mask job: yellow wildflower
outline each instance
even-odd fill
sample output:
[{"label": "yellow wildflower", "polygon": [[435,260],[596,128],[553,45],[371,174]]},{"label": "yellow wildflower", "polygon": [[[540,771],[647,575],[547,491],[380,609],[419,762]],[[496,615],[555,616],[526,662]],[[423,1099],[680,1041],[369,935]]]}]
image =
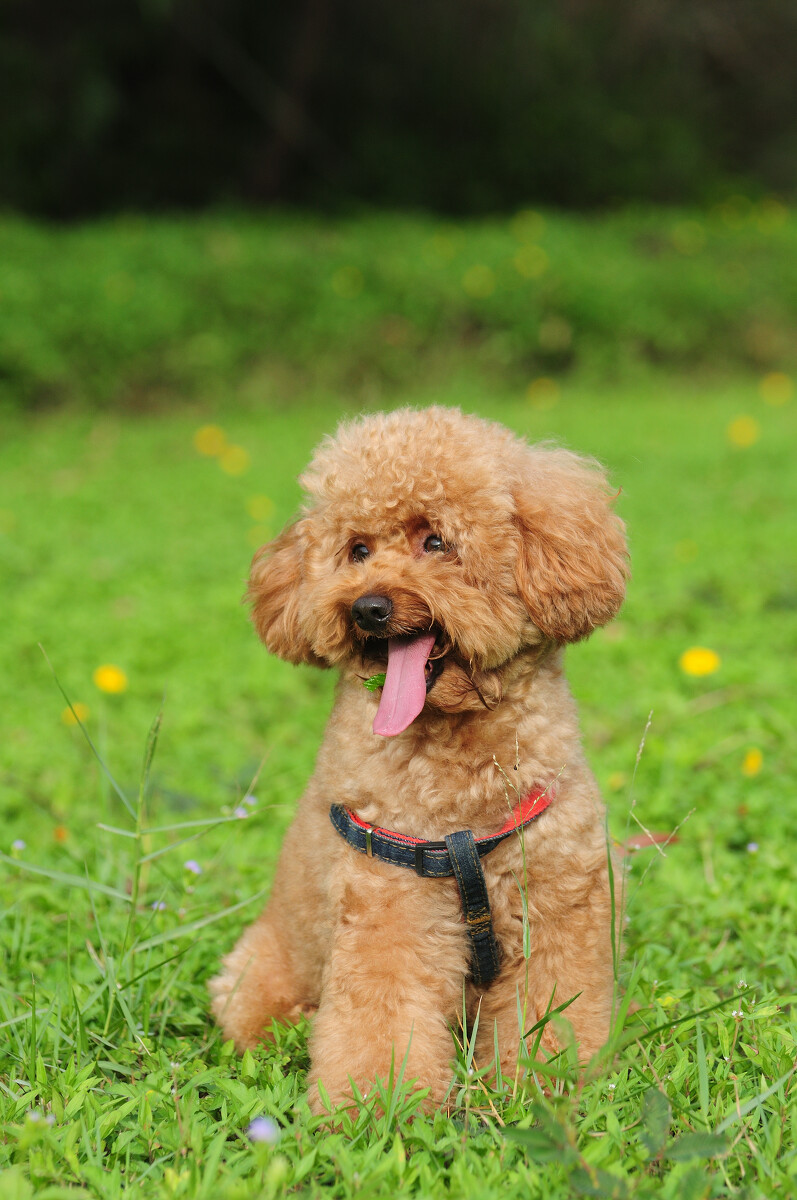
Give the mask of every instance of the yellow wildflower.
[{"label": "yellow wildflower", "polygon": [[438,233],[431,238],[427,245],[427,256],[442,259],[449,262],[454,256],[456,252],[456,246],[452,237],[446,233]]},{"label": "yellow wildflower", "polygon": [[555,380],[547,377],[538,377],[529,384],[526,390],[527,396],[533,407],[539,410],[546,410],[555,406],[559,399],[560,393],[560,386]]},{"label": "yellow wildflower", "polygon": [[721,667],[721,661],[719,655],[713,650],[703,647],[691,647],[682,654],[679,660],[680,669],[688,675],[697,676],[706,676],[714,673]]},{"label": "yellow wildflower", "polygon": [[250,455],[245,449],[237,445],[228,445],[219,457],[219,465],[227,474],[235,476],[242,475],[248,470],[251,463]]},{"label": "yellow wildflower", "polygon": [[548,254],[542,248],[536,245],[528,245],[520,248],[513,258],[513,263],[516,270],[523,278],[534,279],[540,278],[548,268],[549,262]]},{"label": "yellow wildflower", "polygon": [[786,404],[792,397],[794,390],[793,380],[786,374],[782,372],[770,372],[760,380],[758,389],[761,397],[767,404],[777,407]]},{"label": "yellow wildflower", "polygon": [[479,299],[489,297],[495,291],[496,283],[495,274],[491,268],[482,264],[476,264],[468,269],[463,276],[462,283],[463,288],[469,296]]},{"label": "yellow wildflower", "polygon": [[112,664],[103,664],[93,672],[93,681],[99,690],[109,694],[118,694],[124,692],[128,686],[128,678],[125,672],[117,666]]},{"label": "yellow wildflower", "polygon": [[763,756],[761,750],[757,748],[749,748],[745,755],[742,764],[742,772],[745,776],[752,777],[759,773],[763,764]]},{"label": "yellow wildflower", "polygon": [[272,500],[266,495],[254,495],[249,498],[246,503],[247,510],[252,519],[257,522],[262,522],[268,519],[274,513],[274,505]]},{"label": "yellow wildflower", "polygon": [[511,229],[514,236],[519,242],[532,242],[537,240],[543,232],[545,227],[545,219],[538,211],[527,209],[519,212],[511,219]]},{"label": "yellow wildflower", "polygon": [[754,417],[744,415],[736,418],[728,425],[727,435],[731,443],[741,448],[746,448],[752,445],[759,439],[761,432],[760,424]]},{"label": "yellow wildflower", "polygon": [[541,322],[538,332],[539,345],[543,350],[551,352],[562,352],[568,350],[573,340],[573,329],[569,322],[563,318],[552,314]]},{"label": "yellow wildflower", "polygon": [[89,707],[84,703],[77,701],[71,707],[66,707],[61,714],[61,719],[63,723],[69,726],[76,725],[79,721],[84,723],[88,720],[90,713]]},{"label": "yellow wildflower", "polygon": [[199,428],[193,436],[193,442],[196,449],[200,454],[211,457],[220,456],[227,448],[226,436],[221,428],[215,425],[206,425]]},{"label": "yellow wildflower", "polygon": [[258,549],[266,543],[270,541],[273,535],[270,527],[263,525],[256,525],[250,528],[248,535],[248,541],[250,546],[254,549]]}]

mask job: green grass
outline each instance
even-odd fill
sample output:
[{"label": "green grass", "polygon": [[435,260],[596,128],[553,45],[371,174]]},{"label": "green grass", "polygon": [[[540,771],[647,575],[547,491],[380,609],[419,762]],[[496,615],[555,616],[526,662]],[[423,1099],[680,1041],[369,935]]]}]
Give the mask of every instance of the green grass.
[{"label": "green grass", "polygon": [[[0,1195],[229,1197],[394,1195],[443,1196],[789,1196],[797,1189],[795,1054],[794,758],[797,572],[787,547],[793,542],[795,405],[766,406],[752,377],[710,387],[654,377],[633,388],[565,384],[557,403],[542,409],[508,386],[486,399],[478,376],[465,376],[453,387],[412,391],[410,401],[444,400],[501,420],[533,439],[554,437],[609,464],[631,532],[634,576],[620,620],[567,654],[592,762],[610,805],[612,834],[680,830],[666,851],[642,850],[630,859],[623,980],[632,1006],[616,1050],[580,1090],[569,1063],[552,1064],[548,1097],[528,1077],[493,1091],[468,1072],[467,1046],[461,1051],[450,1116],[412,1117],[414,1101],[398,1088],[386,1118],[364,1112],[333,1133],[310,1116],[303,1097],[307,1031],[282,1031],[275,1045],[239,1060],[208,1021],[205,980],[262,900],[295,799],[309,775],[331,701],[332,677],[272,660],[258,645],[239,603],[253,542],[280,528],[299,502],[295,478],[317,439],[334,426],[344,404],[254,413],[212,403],[158,416],[64,413],[8,421],[0,451],[0,593],[0,781],[3,963],[0,992]],[[215,419],[252,458],[249,472],[233,477],[193,449],[195,428]],[[38,644],[42,643],[70,700],[89,706],[86,728],[127,800],[104,775],[78,729],[62,722],[65,704]],[[718,652],[721,669],[699,680],[679,671],[680,653],[697,644]],[[110,661],[126,671],[130,687],[121,695],[102,695],[91,682],[94,668]],[[148,785],[139,797],[142,756],[165,690],[164,716]],[[761,437],[746,449],[730,443],[728,423],[744,414],[758,421]],[[277,1143],[250,1143],[246,1127],[259,1114],[273,1118],[281,1130]],[[235,816],[265,755],[247,819]],[[763,757],[758,774],[743,774],[744,755],[755,747]],[[651,709],[653,718],[632,786],[637,752]]]},{"label": "green grass", "polygon": [[431,217],[382,215],[333,222],[290,215],[216,214],[196,219],[127,217],[71,228],[0,218],[0,408],[39,407],[69,399],[101,408],[163,406],[177,397],[231,397],[248,409],[316,389],[371,402],[376,393],[388,399],[433,379],[444,388],[466,366],[487,378],[524,385],[536,375],[577,371],[602,378],[629,377],[652,363],[680,371],[701,368],[715,375],[739,367],[765,370],[795,363],[797,219],[773,201],[755,205],[738,200],[708,212],[645,211],[590,217],[552,213],[447,225]]}]

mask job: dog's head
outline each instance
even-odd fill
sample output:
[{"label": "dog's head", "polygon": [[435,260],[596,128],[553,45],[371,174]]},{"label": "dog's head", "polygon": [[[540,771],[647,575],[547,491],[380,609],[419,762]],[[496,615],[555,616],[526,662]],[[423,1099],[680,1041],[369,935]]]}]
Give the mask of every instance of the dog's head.
[{"label": "dog's head", "polygon": [[600,465],[563,450],[529,446],[501,426],[442,407],[421,411],[404,410],[347,423],[321,445],[301,481],[310,498],[302,516],[255,556],[249,587],[255,625],[268,648],[288,661],[341,666],[364,678],[387,671],[374,730],[386,734],[401,733],[427,703],[446,712],[492,705],[500,700],[502,670],[528,647],[579,640],[614,616],[622,602],[627,572],[623,524],[611,511],[609,490]]}]

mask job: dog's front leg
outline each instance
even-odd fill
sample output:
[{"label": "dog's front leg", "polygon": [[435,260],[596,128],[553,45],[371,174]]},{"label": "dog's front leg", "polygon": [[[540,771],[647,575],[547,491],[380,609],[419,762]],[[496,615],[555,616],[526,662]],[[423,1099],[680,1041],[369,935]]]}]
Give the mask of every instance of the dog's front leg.
[{"label": "dog's front leg", "polygon": [[[546,1021],[546,1013],[567,1003],[561,1015],[573,1030],[580,1063],[585,1063],[608,1041],[614,988],[611,942],[611,902],[605,872],[599,872],[596,879],[585,880],[580,904],[546,918],[538,914],[530,928],[530,958],[526,961],[516,937],[512,944],[508,929],[498,928],[505,946],[513,945],[494,984],[480,998],[476,1057],[479,1067],[486,1067],[495,1057],[496,1036],[503,1074],[512,1076],[520,1059],[527,1058],[541,1030],[540,1054],[556,1054],[570,1038],[567,1029],[556,1016]],[[472,1009],[478,997],[474,995],[468,1003]]]},{"label": "dog's front leg", "polygon": [[224,958],[221,973],[209,982],[214,1014],[226,1038],[232,1038],[240,1052],[270,1038],[271,1020],[291,1023],[314,1011],[319,999],[322,966],[331,933],[324,875],[316,869],[320,851],[312,835],[315,826],[304,807],[286,835],[269,904],[257,920],[245,930],[233,950]]},{"label": "dog's front leg", "polygon": [[392,1068],[395,1079],[403,1069],[403,1077],[430,1091],[426,1104],[431,1109],[442,1102],[451,1078],[452,1038],[448,1023],[461,1002],[467,950],[454,881],[422,879],[398,867],[358,857],[352,852],[335,893],[336,922],[311,1043],[310,1104],[317,1113],[324,1110],[319,1081],[334,1107],[352,1097],[352,1083],[365,1095],[377,1079],[387,1082]]},{"label": "dog's front leg", "polygon": [[246,930],[230,954],[224,958],[222,972],[209,982],[214,1016],[222,1028],[224,1038],[233,1040],[239,1053],[269,1039],[271,1020],[294,1023],[304,1014],[311,1014],[314,1008],[310,992],[299,982],[292,960],[292,946],[268,909],[256,922]]}]

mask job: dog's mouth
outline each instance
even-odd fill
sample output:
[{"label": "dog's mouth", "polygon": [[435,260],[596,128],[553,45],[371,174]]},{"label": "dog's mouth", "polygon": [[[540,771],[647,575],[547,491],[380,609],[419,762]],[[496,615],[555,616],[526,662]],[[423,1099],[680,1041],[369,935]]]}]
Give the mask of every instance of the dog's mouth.
[{"label": "dog's mouth", "polygon": [[373,724],[374,733],[384,736],[394,736],[402,732],[413,722],[423,709],[427,696],[443,669],[443,660],[448,649],[445,639],[440,632],[433,629],[429,631],[387,638],[368,638],[363,650],[363,658],[386,662],[385,677],[378,709]]}]

